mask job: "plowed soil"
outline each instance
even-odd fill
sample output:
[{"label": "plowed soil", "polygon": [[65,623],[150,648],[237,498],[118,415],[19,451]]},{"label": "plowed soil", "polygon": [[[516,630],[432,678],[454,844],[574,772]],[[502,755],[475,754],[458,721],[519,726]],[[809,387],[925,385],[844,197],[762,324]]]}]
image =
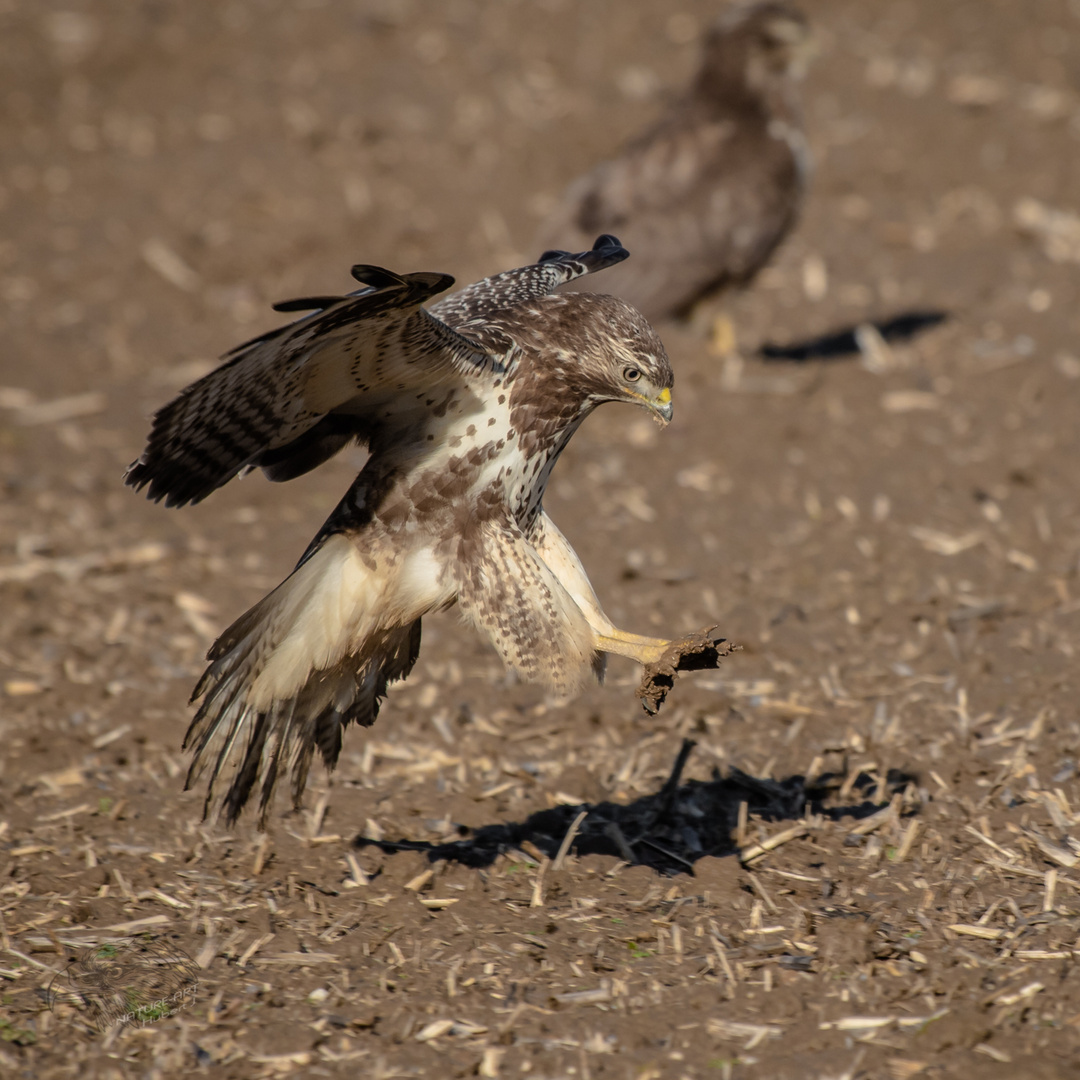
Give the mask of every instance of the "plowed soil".
[{"label": "plowed soil", "polygon": [[[605,407],[582,428],[556,469],[546,505],[576,547],[614,621],[637,632],[679,635],[708,625],[742,646],[715,671],[682,673],[657,717],[641,711],[634,665],[613,660],[607,683],[565,706],[507,680],[492,650],[450,614],[426,621],[422,658],[370,731],[351,731],[337,773],[317,776],[300,815],[278,808],[268,835],[201,822],[201,792],[183,793],[186,700],[213,636],[284,576],[356,472],[356,453],[284,487],[250,476],[195,508],[166,512],[121,486],[155,408],[236,342],[275,325],[270,301],[346,288],[352,262],[450,272],[465,282],[529,259],[534,229],[564,184],[641,128],[690,69],[712,2],[339,2],[0,1],[0,324],[0,993],[0,1074],[31,1077],[275,1076],[633,1078],[1062,1078],[1080,1075],[1080,813],[1077,651],[1080,647],[1080,221],[1053,212],[1080,212],[1080,9],[1075,0],[814,0],[819,51],[804,92],[816,173],[802,223],[751,289],[724,300],[739,352],[717,356],[703,327],[660,326],[676,371],[676,421],[663,433],[633,409]],[[142,934],[187,952],[202,972],[193,1003],[154,1023],[96,1031],[86,1010],[48,1002],[45,989],[78,949]],[[834,360],[763,362],[757,349],[925,309],[949,318],[909,341]],[[667,787],[685,738],[696,743]]]}]

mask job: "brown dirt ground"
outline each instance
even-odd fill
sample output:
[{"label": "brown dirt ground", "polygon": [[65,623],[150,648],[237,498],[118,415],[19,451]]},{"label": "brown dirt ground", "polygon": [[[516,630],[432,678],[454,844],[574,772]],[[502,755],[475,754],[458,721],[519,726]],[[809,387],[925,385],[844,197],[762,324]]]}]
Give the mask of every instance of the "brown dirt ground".
[{"label": "brown dirt ground", "polygon": [[[139,450],[149,412],[229,346],[273,323],[269,301],[343,287],[352,261],[451,271],[464,281],[519,263],[544,208],[565,182],[630,135],[686,72],[712,2],[242,2],[0,1],[0,313],[6,346],[0,359],[0,913],[0,1073],[31,1077],[463,1076],[612,1078],[1067,1077],[1080,1073],[1080,869],[1076,650],[1080,647],[1077,266],[1013,228],[1018,199],[1080,210],[1080,9],[1075,0],[814,0],[821,52],[805,91],[817,173],[803,223],[753,289],[727,301],[747,362],[719,362],[695,332],[662,327],[677,373],[677,421],[662,434],[631,410],[605,408],[583,428],[556,471],[548,507],[575,544],[612,616],[626,627],[679,633],[713,623],[745,647],[716,672],[685,675],[656,719],[640,712],[632,665],[613,664],[608,683],[563,708],[506,681],[491,650],[449,617],[429,620],[421,662],[370,732],[352,732],[332,786],[314,783],[303,816],[279,814],[264,845],[248,821],[233,834],[200,822],[200,795],[182,793],[185,699],[213,634],[282,577],[347,484],[355,457],[281,488],[253,476],[194,509],[168,513],[121,488],[120,471]],[[736,839],[743,848],[802,823],[801,834],[752,861],[709,856],[675,877],[599,855],[572,855],[558,871],[527,844],[481,869],[350,845],[356,833],[432,841],[571,801],[631,803],[659,790],[686,734],[698,741],[685,775],[699,781],[735,766],[757,777],[822,776],[824,796],[795,822],[751,816]],[[181,946],[204,968],[196,1003],[165,1021],[99,1035],[73,1010],[48,1011],[40,991],[73,946],[143,929]],[[852,361],[781,366],[751,359],[757,345],[927,305],[948,309],[951,321],[895,352],[884,374]]]}]

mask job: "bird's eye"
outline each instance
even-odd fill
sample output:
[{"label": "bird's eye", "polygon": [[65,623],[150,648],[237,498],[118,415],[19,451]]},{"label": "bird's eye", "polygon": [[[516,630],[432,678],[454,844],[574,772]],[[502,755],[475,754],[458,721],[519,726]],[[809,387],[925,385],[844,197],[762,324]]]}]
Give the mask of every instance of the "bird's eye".
[{"label": "bird's eye", "polygon": [[631,383],[636,382],[642,377],[642,373],[639,369],[632,367],[626,367],[623,372],[623,376],[626,381]]}]

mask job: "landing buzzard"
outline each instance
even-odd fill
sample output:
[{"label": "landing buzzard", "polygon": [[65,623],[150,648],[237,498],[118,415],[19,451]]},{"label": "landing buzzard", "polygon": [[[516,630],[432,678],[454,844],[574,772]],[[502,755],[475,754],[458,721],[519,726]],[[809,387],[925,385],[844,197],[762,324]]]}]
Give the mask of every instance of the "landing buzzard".
[{"label": "landing buzzard", "polygon": [[289,772],[294,804],[298,804],[316,748],[329,769],[336,763],[347,724],[372,725],[389,683],[407,676],[418,655],[422,616],[455,604],[521,676],[567,694],[600,673],[604,652],[657,662],[669,643],[620,631],[606,618],[574,551],[543,510],[542,499],[555,461],[586,416],[603,401],[642,405],[665,425],[672,417],[672,371],[662,343],[641,315],[621,299],[590,293],[552,294],[557,286],[623,261],[629,252],[606,234],[584,253],[548,252],[535,264],[487,278],[425,309],[424,303],[454,282],[440,273],[396,274],[375,266],[357,265],[351,273],[366,287],[345,296],[320,296],[275,305],[277,310],[315,312],[232,350],[222,364],[157,412],[145,452],[127,471],[125,482],[172,507],[198,502],[245,470],[259,466],[271,480],[291,479],[319,465],[353,440],[366,444],[371,457],[287,579],[225,631],[207,654],[210,662],[192,696],[202,700],[184,742],[194,753],[188,785],[209,768],[208,811],[218,779],[229,778],[220,807],[233,822],[257,785],[263,822],[280,775]]},{"label": "landing buzzard", "polygon": [[618,231],[635,254],[636,259],[603,278],[602,288],[627,300],[651,320],[686,315],[698,300],[729,285],[748,282],[768,259],[795,222],[808,176],[809,162],[798,99],[798,86],[809,50],[809,31],[803,15],[785,0],[758,0],[732,5],[706,33],[699,69],[685,92],[671,103],[657,123],[611,158],[571,184],[539,232],[540,245],[577,245],[601,231]]}]

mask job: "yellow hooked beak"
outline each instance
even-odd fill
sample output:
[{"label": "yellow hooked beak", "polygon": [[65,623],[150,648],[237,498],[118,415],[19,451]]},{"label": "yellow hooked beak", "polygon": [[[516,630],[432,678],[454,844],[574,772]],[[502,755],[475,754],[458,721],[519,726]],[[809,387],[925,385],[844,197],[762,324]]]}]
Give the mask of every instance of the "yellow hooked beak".
[{"label": "yellow hooked beak", "polygon": [[664,388],[653,400],[646,402],[649,406],[665,425],[670,422],[673,416],[673,406],[671,388]]}]

